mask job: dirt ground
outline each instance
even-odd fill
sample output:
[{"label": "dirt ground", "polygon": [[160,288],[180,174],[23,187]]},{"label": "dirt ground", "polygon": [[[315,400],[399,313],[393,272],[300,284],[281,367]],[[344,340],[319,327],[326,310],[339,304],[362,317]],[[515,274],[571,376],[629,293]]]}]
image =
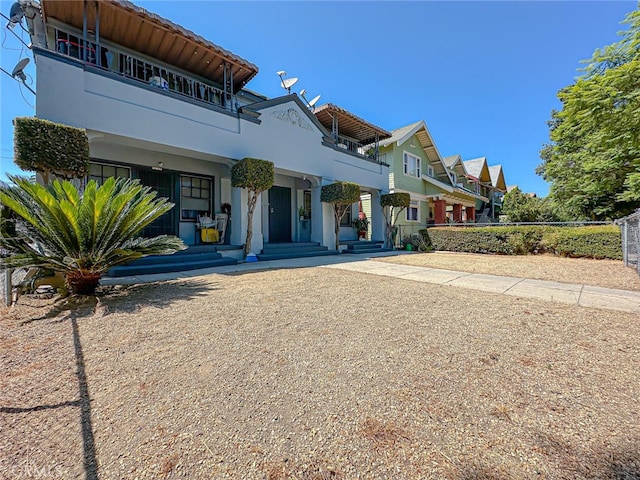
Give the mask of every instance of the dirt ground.
[{"label": "dirt ground", "polygon": [[532,300],[324,268],[308,268],[201,277],[163,283],[110,288],[80,303],[25,296],[0,321],[0,479],[97,479],[493,479],[640,479],[640,384],[638,380],[640,324],[636,315]]}]

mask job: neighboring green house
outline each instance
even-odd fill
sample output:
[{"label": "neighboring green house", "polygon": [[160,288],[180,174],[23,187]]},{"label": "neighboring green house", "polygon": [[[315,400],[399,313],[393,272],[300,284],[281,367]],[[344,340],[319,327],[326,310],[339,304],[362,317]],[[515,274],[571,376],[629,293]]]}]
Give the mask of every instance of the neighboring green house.
[{"label": "neighboring green house", "polygon": [[[380,142],[380,159],[389,165],[389,189],[390,193],[401,192],[409,193],[411,197],[410,207],[403,212],[397,221],[397,225],[408,227],[417,227],[429,224],[441,224],[450,221],[460,222],[467,221],[474,221],[476,200],[482,197],[473,190],[473,185],[468,183],[462,161],[452,162],[451,167],[445,163],[424,121],[420,121],[392,131],[392,137]],[[363,207],[366,212],[366,199],[363,199]]]}]

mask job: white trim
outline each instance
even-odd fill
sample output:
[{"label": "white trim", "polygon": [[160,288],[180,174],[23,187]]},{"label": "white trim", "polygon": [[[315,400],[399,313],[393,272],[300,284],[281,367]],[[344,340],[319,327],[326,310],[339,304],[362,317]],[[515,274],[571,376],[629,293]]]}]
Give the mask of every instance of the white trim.
[{"label": "white trim", "polygon": [[436,186],[448,192],[453,192],[453,187],[442,182],[434,178],[424,175],[422,177],[423,180]]},{"label": "white trim", "polygon": [[435,171],[433,167],[429,162],[426,166],[426,176],[433,178],[435,177]]},{"label": "white trim", "polygon": [[[406,176],[418,179],[422,178],[422,163],[423,159],[419,156],[405,150],[403,150],[403,174]],[[416,174],[407,173],[405,170],[409,171],[408,168],[404,168],[409,164],[405,161],[407,157],[411,157],[416,160],[415,171],[416,169]]]},{"label": "white trim", "polygon": [[[416,199],[410,199],[410,206],[405,209],[405,221],[408,222],[416,223],[420,222],[420,205],[421,201]],[[411,203],[415,203],[417,204],[416,211],[416,218],[415,220],[407,218],[411,207]]]}]

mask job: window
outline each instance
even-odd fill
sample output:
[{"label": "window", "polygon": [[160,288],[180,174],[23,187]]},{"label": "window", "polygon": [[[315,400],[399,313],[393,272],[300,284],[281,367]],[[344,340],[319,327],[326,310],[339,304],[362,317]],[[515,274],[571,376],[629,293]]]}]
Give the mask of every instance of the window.
[{"label": "window", "polygon": [[403,156],[403,168],[404,174],[420,178],[421,176],[421,171],[420,158],[405,152]]},{"label": "window", "polygon": [[452,182],[455,186],[457,183],[457,176],[455,172],[451,172],[451,176]]},{"label": "window", "polygon": [[211,188],[212,182],[210,178],[206,178],[190,176],[180,176],[181,190],[181,220],[192,221],[196,221],[199,214],[208,213],[211,211]]},{"label": "window", "polygon": [[432,166],[431,165],[427,165],[426,168],[426,175],[430,177],[435,178],[434,174],[434,170]]},{"label": "window", "polygon": [[120,166],[104,164],[95,163],[91,162],[89,169],[89,180],[95,180],[101,186],[109,177],[124,178],[130,178],[130,168]]},{"label": "window", "polygon": [[418,221],[419,219],[419,203],[418,201],[414,201],[412,200],[406,210],[406,220],[409,221]]},{"label": "window", "polygon": [[311,217],[311,192],[309,191],[304,191],[304,199],[303,206],[305,213],[305,219],[310,219]]},{"label": "window", "polygon": [[340,224],[341,228],[343,226],[347,227],[351,226],[352,222],[352,205],[349,205],[346,212],[342,218]]}]

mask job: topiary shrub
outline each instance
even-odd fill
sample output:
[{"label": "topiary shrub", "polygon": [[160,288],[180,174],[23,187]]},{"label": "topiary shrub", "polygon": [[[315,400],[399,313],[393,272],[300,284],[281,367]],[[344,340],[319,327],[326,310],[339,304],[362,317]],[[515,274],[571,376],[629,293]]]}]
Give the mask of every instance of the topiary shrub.
[{"label": "topiary shrub", "polygon": [[321,191],[321,202],[333,204],[335,227],[334,225],[335,237],[335,249],[339,250],[339,243],[340,223],[350,205],[356,202],[360,199],[360,185],[350,182],[336,182],[328,185],[322,186]]},{"label": "topiary shrub", "polygon": [[392,238],[395,230],[395,226],[402,210],[410,205],[410,194],[406,193],[392,193],[380,195],[380,203],[383,209],[383,214],[385,218],[386,226],[386,244],[387,248],[392,248],[393,239]]},{"label": "topiary shrub", "polygon": [[23,170],[36,172],[41,174],[45,184],[48,184],[51,174],[67,179],[84,177],[88,174],[89,166],[89,144],[86,130],[32,117],[16,117],[14,121],[14,149],[15,163]]},{"label": "topiary shrub", "polygon": [[568,228],[560,228],[546,236],[545,241],[548,249],[552,251],[557,255],[572,257],[583,257],[599,259],[609,259],[622,260],[623,256],[622,249],[620,228],[615,225],[607,225],[603,226],[591,226]]},{"label": "topiary shrub", "polygon": [[248,189],[248,196],[247,205],[248,209],[247,216],[247,230],[246,241],[244,247],[244,253],[245,257],[250,253],[252,236],[252,223],[253,215],[258,196],[263,191],[272,187],[274,182],[274,164],[266,160],[251,158],[244,158],[234,164],[231,170],[231,182],[233,187],[244,188]]}]

